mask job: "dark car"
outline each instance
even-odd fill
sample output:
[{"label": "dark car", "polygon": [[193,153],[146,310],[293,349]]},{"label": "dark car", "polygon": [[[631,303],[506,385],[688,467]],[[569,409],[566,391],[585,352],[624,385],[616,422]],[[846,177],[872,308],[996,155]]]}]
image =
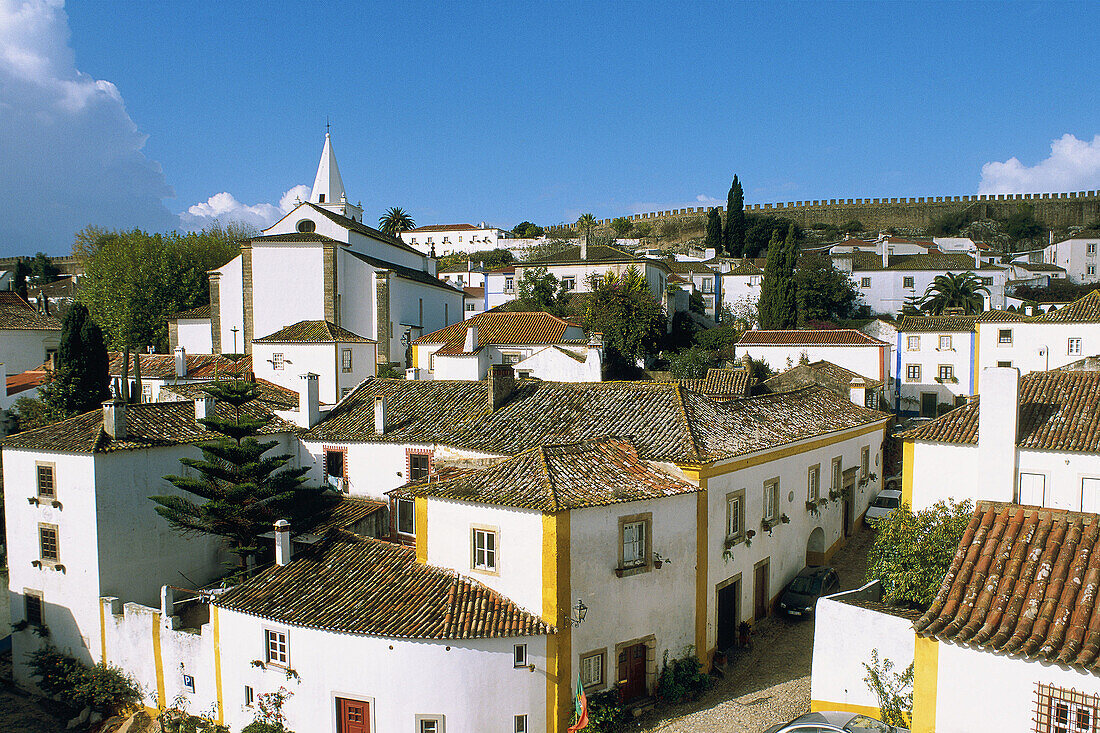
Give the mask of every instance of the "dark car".
[{"label": "dark car", "polygon": [[818,597],[838,592],[840,588],[839,578],[831,566],[805,567],[785,588],[779,599],[779,610],[790,616],[804,616],[812,614]]},{"label": "dark car", "polygon": [[907,733],[907,729],[890,726],[867,716],[845,712],[822,711],[807,713],[785,724],[780,724],[767,728],[765,733]]}]

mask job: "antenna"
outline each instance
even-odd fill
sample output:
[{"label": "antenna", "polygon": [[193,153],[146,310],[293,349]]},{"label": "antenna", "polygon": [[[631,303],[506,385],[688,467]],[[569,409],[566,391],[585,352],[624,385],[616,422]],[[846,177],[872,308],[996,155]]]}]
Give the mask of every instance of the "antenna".
[{"label": "antenna", "polygon": [[330,128],[331,126],[329,120],[329,118],[326,114],[326,134],[327,136],[330,132]]}]

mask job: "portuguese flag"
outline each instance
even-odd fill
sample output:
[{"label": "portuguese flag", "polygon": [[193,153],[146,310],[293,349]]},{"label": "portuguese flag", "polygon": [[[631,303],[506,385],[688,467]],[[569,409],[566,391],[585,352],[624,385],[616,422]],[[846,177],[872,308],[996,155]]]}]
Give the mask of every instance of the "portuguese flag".
[{"label": "portuguese flag", "polygon": [[575,713],[577,720],[574,724],[567,729],[567,733],[574,733],[588,727],[588,710],[587,699],[585,694],[580,676],[578,676],[575,703]]}]

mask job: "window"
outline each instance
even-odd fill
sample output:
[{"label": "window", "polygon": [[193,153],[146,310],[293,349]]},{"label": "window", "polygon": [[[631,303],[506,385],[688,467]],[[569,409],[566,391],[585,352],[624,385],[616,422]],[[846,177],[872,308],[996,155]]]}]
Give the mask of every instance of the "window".
[{"label": "window", "polygon": [[427,478],[430,473],[431,459],[431,454],[426,452],[414,452],[410,451],[408,455],[409,467],[409,481],[417,481]]},{"label": "window", "polygon": [[1016,503],[1028,505],[1044,506],[1045,494],[1045,474],[1025,473],[1021,472],[1019,475],[1019,485],[1017,494]]},{"label": "window", "polygon": [[564,276],[561,282],[563,290],[570,291],[574,290],[576,287],[576,278],[573,276]]},{"label": "window", "polygon": [[417,733],[443,733],[443,721],[442,717],[435,717],[417,716]]},{"label": "window", "polygon": [[1095,255],[1097,250],[1097,243],[1088,243],[1086,251],[1087,255]]},{"label": "window", "polygon": [[273,370],[283,370],[285,365],[284,353],[273,353],[272,358]]},{"label": "window", "polygon": [[920,351],[920,336],[907,336],[907,351]]},{"label": "window", "polygon": [[712,279],[707,278],[702,281],[702,293],[710,293],[714,292],[714,283]]},{"label": "window", "polygon": [[602,686],[604,681],[604,664],[606,656],[604,651],[599,651],[594,653],[583,655],[580,659],[580,676],[583,687],[588,688]]},{"label": "window", "polygon": [[515,364],[522,360],[522,355],[518,353],[514,352],[506,352],[502,354],[502,364]]},{"label": "window", "polygon": [[319,199],[318,203],[325,203],[325,196],[324,192],[319,194]]},{"label": "window", "polygon": [[903,277],[903,287],[906,288],[911,289],[915,287],[914,281],[914,277],[910,276],[905,276],[907,277]]},{"label": "window", "polygon": [[24,590],[24,597],[25,611],[24,618],[29,626],[40,627],[44,625],[44,607],[42,594],[36,591]]},{"label": "window", "polygon": [[953,351],[952,340],[952,335],[941,335],[939,338],[939,351]]},{"label": "window", "polygon": [[1086,274],[1093,277],[1096,273],[1096,265],[1087,265],[1086,270]]},{"label": "window", "polygon": [[907,364],[906,369],[906,380],[912,382],[919,382],[921,378],[921,365],[917,364]]},{"label": "window", "polygon": [[1000,329],[998,333],[998,343],[1011,345],[1013,342],[1012,329]]},{"label": "window", "polygon": [[58,529],[57,525],[40,523],[39,526],[40,556],[41,560],[55,563],[60,562]]},{"label": "window", "polygon": [[324,453],[324,471],[326,477],[346,478],[346,452],[341,449],[326,449]]},{"label": "window", "polygon": [[1081,338],[1069,338],[1067,342],[1067,354],[1072,355],[1081,354]]},{"label": "window", "polygon": [[341,387],[340,399],[342,399],[348,395],[352,391],[353,387]]},{"label": "window", "polygon": [[871,288],[871,277],[863,277],[861,280],[861,287],[866,288]]},{"label": "window", "polygon": [[649,534],[651,515],[647,514],[620,518],[620,567],[624,569],[649,567]]},{"label": "window", "polygon": [[152,385],[149,383],[143,383],[142,385],[141,398],[142,403],[148,403],[152,402]]},{"label": "window", "polygon": [[993,285],[994,280],[993,277],[981,277],[980,280],[982,285],[989,286]]},{"label": "window", "polygon": [[953,369],[953,365],[938,365],[938,380],[941,382],[949,382],[954,381]]},{"label": "window", "polygon": [[415,535],[415,503],[413,499],[403,498],[396,499],[396,528],[398,533],[413,536]]},{"label": "window", "polygon": [[1035,726],[1033,730],[1039,733],[1095,733],[1097,726],[1096,718],[1100,704],[1100,698],[1090,694],[1038,683],[1034,717]]},{"label": "window", "polygon": [[352,349],[342,349],[341,356],[341,367],[343,373],[350,373],[352,370]]},{"label": "window", "polygon": [[998,367],[1004,367],[1011,368],[1012,366],[1012,362],[1010,361],[998,361],[997,364]]},{"label": "window", "polygon": [[841,490],[842,478],[842,457],[835,457],[832,462],[832,473],[831,490],[839,492]]},{"label": "window", "polygon": [[527,644],[516,644],[514,647],[514,667],[518,668],[527,666]]},{"label": "window", "polygon": [[44,464],[40,463],[36,465],[37,489],[37,496],[43,498],[56,498],[55,477],[55,468],[54,464]]},{"label": "window", "polygon": [[763,489],[763,520],[767,522],[775,521],[778,517],[779,497],[779,479],[775,478],[765,482]]},{"label": "window", "polygon": [[288,663],[288,652],[287,637],[286,633],[270,629],[265,629],[265,659],[267,663],[286,666]]},{"label": "window", "polygon": [[418,297],[418,319],[417,323],[422,326],[423,324],[423,299]]},{"label": "window", "polygon": [[505,282],[504,291],[507,292],[513,292],[514,288],[514,277],[509,276],[505,278]]},{"label": "window", "polygon": [[472,312],[476,310],[476,304],[472,301],[468,301],[465,306],[465,311]]},{"label": "window", "polygon": [[314,221],[307,219],[303,219],[298,222],[296,227],[298,232],[303,233],[311,233],[315,231],[316,225]]},{"label": "window", "polygon": [[244,688],[244,705],[247,707],[252,707],[254,703],[254,691],[252,687],[245,685]]},{"label": "window", "polygon": [[497,572],[497,542],[496,531],[474,528],[472,532],[473,558],[472,565],[474,569],[491,572]]},{"label": "window", "polygon": [[744,531],[744,489],[727,495],[726,537],[732,539],[742,538]]},{"label": "window", "polygon": [[870,461],[870,446],[864,446],[861,450],[860,477],[862,479],[868,478]]},{"label": "window", "polygon": [[816,464],[808,469],[807,494],[807,501],[814,502],[818,500],[820,492],[820,464]]},{"label": "window", "polygon": [[532,372],[528,370],[519,370],[517,373],[517,378],[522,379],[530,379],[532,376]]},{"label": "window", "polygon": [[522,715],[516,715],[514,718],[514,733],[528,733],[527,716],[526,714]]}]

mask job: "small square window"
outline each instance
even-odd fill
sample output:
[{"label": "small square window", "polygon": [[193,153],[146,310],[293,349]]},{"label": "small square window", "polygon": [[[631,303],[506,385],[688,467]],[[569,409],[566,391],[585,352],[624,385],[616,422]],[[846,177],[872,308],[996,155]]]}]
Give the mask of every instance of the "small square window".
[{"label": "small square window", "polygon": [[914,281],[914,277],[910,276],[906,276],[908,277],[903,277],[903,288],[911,289],[915,287]]},{"label": "small square window", "polygon": [[343,387],[341,389],[340,398],[342,399],[348,395],[352,391],[353,387]]},{"label": "small square window", "polygon": [[570,291],[575,290],[576,286],[576,278],[573,276],[566,276],[562,278],[561,285],[562,289],[566,291]]},{"label": "small square window", "polygon": [[528,728],[528,717],[525,713],[524,715],[516,715],[514,718],[514,733],[529,733]]},{"label": "small square window", "polygon": [[272,364],[274,370],[284,370],[285,366],[285,359],[283,353],[274,353],[272,356]]},{"label": "small square window", "polygon": [[1004,367],[1011,368],[1012,366],[1012,362],[1010,361],[998,361],[997,364],[998,367]]},{"label": "small square window", "polygon": [[763,494],[763,520],[767,522],[771,522],[777,519],[779,514],[779,492],[780,484],[779,479],[773,479],[764,483]]},{"label": "small square window", "polygon": [[938,377],[941,382],[948,382],[953,381],[954,377],[953,372],[953,366],[949,365],[939,365],[938,370]]},{"label": "small square window", "polygon": [[861,280],[861,287],[866,288],[871,288],[871,277],[863,277]]},{"label": "small square window", "polygon": [[418,481],[427,478],[430,472],[431,460],[431,455],[427,453],[409,453],[409,481]]},{"label": "small square window", "polygon": [[55,477],[55,468],[53,464],[39,464],[36,466],[37,488],[37,496],[44,498],[56,498]]},{"label": "small square window", "polygon": [[467,302],[465,306],[465,310],[469,312],[472,312],[476,310],[476,303],[472,302]]},{"label": "small square window", "polygon": [[994,281],[994,277],[981,277],[980,280],[982,285],[989,286],[993,285]]},{"label": "small square window", "polygon": [[420,718],[418,721],[418,733],[442,733],[443,730],[441,720],[436,718]]},{"label": "small square window", "polygon": [[348,373],[352,372],[352,349],[342,349],[341,356],[341,363],[342,373]]},{"label": "small square window", "polygon": [[287,637],[286,633],[270,629],[265,629],[265,658],[267,663],[285,666],[288,664],[288,650]]},{"label": "small square window", "polygon": [[907,351],[920,351],[920,336],[907,336]]},{"label": "small square window", "polygon": [[473,569],[491,572],[497,571],[497,535],[495,531],[473,528],[472,533],[473,557]]},{"label": "small square window", "polygon": [[505,284],[504,288],[505,292],[512,292],[514,289],[514,277],[505,277]]},{"label": "small square window", "polygon": [[514,647],[514,667],[518,668],[527,666],[527,644],[516,644]]},{"label": "small square window", "polygon": [[250,686],[246,685],[244,688],[244,705],[247,707],[252,707],[254,704],[254,689]]},{"label": "small square window", "polygon": [[998,336],[998,343],[1001,344],[1009,344],[1009,345],[1013,343],[1013,335],[1011,329],[999,329]]},{"label": "small square window", "polygon": [[580,674],[582,686],[586,688],[601,686],[604,682],[605,653],[601,651],[594,653],[582,656],[580,660]]},{"label": "small square window", "polygon": [[24,618],[29,626],[39,627],[44,625],[44,607],[42,595],[38,592],[25,590],[24,595],[25,612]]},{"label": "small square window", "polygon": [[949,351],[953,350],[952,343],[952,336],[948,335],[941,335],[939,338],[939,350],[944,351]]},{"label": "small square window", "polygon": [[1087,255],[1096,255],[1097,247],[1096,243],[1087,243]]},{"label": "small square window", "polygon": [[403,498],[396,499],[396,528],[398,533],[413,536],[415,535],[415,503],[413,499]]},{"label": "small square window", "polygon": [[1067,342],[1067,355],[1077,355],[1081,354],[1082,346],[1081,338],[1069,338]]},{"label": "small square window", "polygon": [[342,478],[346,477],[346,453],[342,450],[326,450],[324,453],[324,463],[325,473],[326,477]]},{"label": "small square window", "polygon": [[60,562],[58,529],[57,525],[49,524],[39,524],[40,554],[41,560],[55,563]]},{"label": "small square window", "polygon": [[910,382],[919,382],[921,378],[921,365],[917,364],[908,364],[906,367],[906,380]]}]

